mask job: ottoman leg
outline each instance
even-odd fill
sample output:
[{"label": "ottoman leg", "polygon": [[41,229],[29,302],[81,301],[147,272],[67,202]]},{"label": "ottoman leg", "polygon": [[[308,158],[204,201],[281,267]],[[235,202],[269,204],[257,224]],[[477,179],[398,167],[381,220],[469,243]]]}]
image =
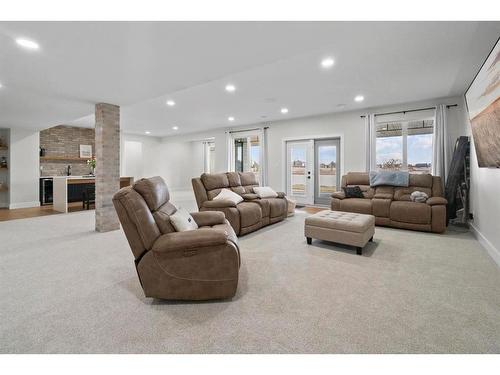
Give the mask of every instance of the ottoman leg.
[{"label": "ottoman leg", "polygon": [[310,237],[306,237],[307,243],[309,246],[312,242],[312,238]]},{"label": "ottoman leg", "polygon": [[373,235],[369,240],[369,242],[373,242]]},{"label": "ottoman leg", "polygon": [[356,247],[356,254],[358,255],[362,255],[362,247]]}]

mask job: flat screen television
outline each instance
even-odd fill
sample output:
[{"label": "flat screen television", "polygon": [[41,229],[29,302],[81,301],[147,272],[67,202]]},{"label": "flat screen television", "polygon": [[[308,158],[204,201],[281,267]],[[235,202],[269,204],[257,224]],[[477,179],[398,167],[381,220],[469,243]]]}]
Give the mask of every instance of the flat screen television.
[{"label": "flat screen television", "polygon": [[465,94],[466,103],[472,130],[472,134],[478,163],[479,167],[496,168],[500,168],[500,62],[500,44],[499,39],[485,61]]}]

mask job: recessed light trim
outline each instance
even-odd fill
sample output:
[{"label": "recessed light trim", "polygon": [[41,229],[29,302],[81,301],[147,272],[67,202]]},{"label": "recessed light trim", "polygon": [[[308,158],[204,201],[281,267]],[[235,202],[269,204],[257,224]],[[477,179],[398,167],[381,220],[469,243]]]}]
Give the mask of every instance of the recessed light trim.
[{"label": "recessed light trim", "polygon": [[33,50],[38,50],[40,47],[38,43],[32,40],[24,38],[18,38],[15,40],[17,44],[18,45],[26,49]]},{"label": "recessed light trim", "polygon": [[225,90],[228,92],[232,92],[236,91],[236,87],[232,84],[228,84],[225,86]]},{"label": "recessed light trim", "polygon": [[228,119],[228,121],[232,122],[236,119],[232,116],[229,116]]},{"label": "recessed light trim", "polygon": [[335,62],[333,58],[329,57],[325,58],[321,61],[321,66],[326,69],[331,68],[334,64]]},{"label": "recessed light trim", "polygon": [[355,95],[354,101],[358,102],[362,102],[364,100],[364,96],[362,95],[357,95],[356,97]]},{"label": "recessed light trim", "polygon": [[172,129],[176,131],[177,130],[180,128],[177,126],[173,126]]},{"label": "recessed light trim", "polygon": [[167,100],[166,102],[167,106],[171,106],[169,107],[175,106],[176,102],[175,104],[175,101],[171,100]]},{"label": "recessed light trim", "polygon": [[284,108],[286,107],[282,108],[280,109],[282,110],[280,110],[282,114],[287,114],[289,112],[288,108]]},{"label": "recessed light trim", "polygon": [[151,134],[151,132],[149,131],[145,131],[146,136],[147,135]]}]

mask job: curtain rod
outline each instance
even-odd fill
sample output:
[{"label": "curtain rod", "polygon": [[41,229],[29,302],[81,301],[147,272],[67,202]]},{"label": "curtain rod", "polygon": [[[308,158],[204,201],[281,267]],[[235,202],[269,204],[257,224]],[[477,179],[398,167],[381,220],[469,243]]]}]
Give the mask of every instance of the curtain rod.
[{"label": "curtain rod", "polygon": [[[234,133],[245,132],[257,130],[261,130],[262,128],[253,128],[251,129],[247,129],[232,131],[227,131],[227,133]],[[268,129],[269,127],[270,126],[266,126],[262,129]]]},{"label": "curtain rod", "polygon": [[[401,113],[405,114],[406,113],[420,111],[435,109],[437,108],[435,107],[429,107],[427,108],[417,109],[402,111],[398,111],[385,113],[381,113],[375,114],[375,116],[388,115]],[[458,104],[451,104],[453,105],[449,105],[445,106],[448,108],[453,107],[458,107]],[[366,115],[362,115],[359,117],[364,118],[366,117]]]}]

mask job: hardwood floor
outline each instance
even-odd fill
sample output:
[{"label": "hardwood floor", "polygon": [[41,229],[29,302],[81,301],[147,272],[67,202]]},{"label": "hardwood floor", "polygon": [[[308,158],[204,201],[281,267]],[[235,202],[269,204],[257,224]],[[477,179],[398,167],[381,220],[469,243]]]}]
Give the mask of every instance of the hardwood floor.
[{"label": "hardwood floor", "polygon": [[324,207],[306,206],[304,207],[299,209],[303,210],[310,214],[314,214],[316,213],[324,210],[328,210],[330,208]]},{"label": "hardwood floor", "polygon": [[[30,208],[8,209],[4,208],[0,210],[0,222],[5,221],[19,219],[28,218],[58,214],[62,213],[52,210],[52,205],[44,205],[46,206],[34,207]],[[82,202],[74,202],[68,204],[68,212],[82,211]],[[91,209],[93,209],[95,205],[91,205]]]}]

